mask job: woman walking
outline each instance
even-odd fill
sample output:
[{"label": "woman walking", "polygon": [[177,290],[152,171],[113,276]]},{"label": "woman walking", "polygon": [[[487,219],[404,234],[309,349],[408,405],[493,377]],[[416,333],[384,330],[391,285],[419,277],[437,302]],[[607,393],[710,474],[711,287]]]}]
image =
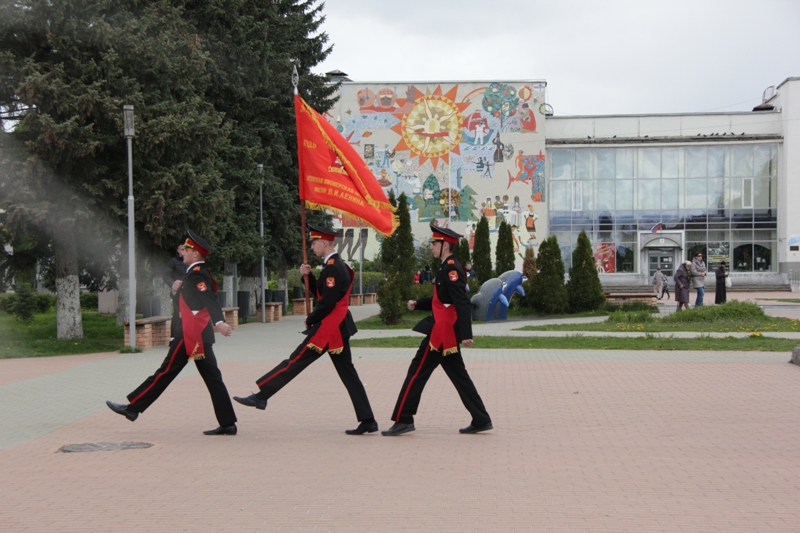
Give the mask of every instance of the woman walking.
[{"label": "woman walking", "polygon": [[687,261],[681,264],[674,275],[676,300],[677,304],[677,311],[680,311],[682,306],[688,310],[689,298],[689,274],[687,268],[692,262]]},{"label": "woman walking", "polygon": [[716,279],[715,300],[715,304],[719,305],[726,303],[726,289],[727,291],[726,280],[729,275],[726,269],[727,264],[725,261],[721,261],[720,265],[715,271]]}]

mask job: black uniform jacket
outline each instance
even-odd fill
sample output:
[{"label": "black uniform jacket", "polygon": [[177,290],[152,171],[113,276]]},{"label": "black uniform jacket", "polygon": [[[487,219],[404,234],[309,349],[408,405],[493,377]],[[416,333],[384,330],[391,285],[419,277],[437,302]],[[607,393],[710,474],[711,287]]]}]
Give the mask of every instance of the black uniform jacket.
[{"label": "black uniform jacket", "polygon": [[[326,262],[320,274],[319,283],[312,272],[309,276],[309,291],[315,295],[319,289],[319,297],[315,309],[306,319],[307,329],[303,334],[312,335],[317,331],[323,318],[331,313],[339,300],[345,297],[353,282],[349,268],[336,252]],[[347,339],[358,331],[351,314],[349,308],[345,318],[340,325],[340,330],[343,338]]]},{"label": "black uniform jacket", "polygon": [[[455,306],[457,317],[455,325],[455,332],[458,343],[472,338],[471,320],[472,314],[472,305],[466,292],[467,279],[463,269],[455,257],[451,255],[443,261],[440,269],[434,281],[437,294],[440,301],[445,304],[451,304]],[[412,330],[427,335],[431,333],[435,320],[433,316],[429,316],[418,323]],[[432,298],[423,298],[416,301],[416,310],[432,310]]]},{"label": "black uniform jacket", "polygon": [[[203,344],[213,344],[215,340],[213,325],[224,320],[222,308],[213,289],[214,285],[211,274],[204,263],[196,263],[189,268],[184,279],[180,292],[189,308],[194,311],[199,311],[206,307],[211,318],[209,323],[203,331],[202,336]],[[179,316],[172,319],[177,321],[177,327],[175,331],[175,335],[178,339],[183,337],[182,321],[188,318]]]}]

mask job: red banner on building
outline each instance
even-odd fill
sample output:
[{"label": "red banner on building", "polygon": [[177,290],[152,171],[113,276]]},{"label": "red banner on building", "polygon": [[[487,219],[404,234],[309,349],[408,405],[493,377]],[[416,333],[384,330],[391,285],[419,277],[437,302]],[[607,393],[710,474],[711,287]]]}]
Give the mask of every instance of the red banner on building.
[{"label": "red banner on building", "polygon": [[300,197],[310,209],[325,209],[359,218],[385,236],[392,235],[399,223],[394,208],[389,202],[382,188],[364,161],[336,129],[299,97],[295,95],[295,107],[297,127],[300,178],[299,183]]}]

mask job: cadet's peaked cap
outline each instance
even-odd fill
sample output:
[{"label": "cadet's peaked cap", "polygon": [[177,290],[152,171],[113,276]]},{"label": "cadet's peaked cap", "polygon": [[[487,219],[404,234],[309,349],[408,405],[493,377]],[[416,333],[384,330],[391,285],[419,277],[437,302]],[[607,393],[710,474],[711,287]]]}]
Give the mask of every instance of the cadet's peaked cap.
[{"label": "cadet's peaked cap", "polygon": [[431,224],[430,228],[432,232],[432,236],[433,240],[444,241],[453,244],[457,244],[462,235],[458,234],[451,230],[447,228],[438,227]]},{"label": "cadet's peaked cap", "polygon": [[336,237],[336,231],[332,229],[319,227],[308,224],[309,234],[309,239],[320,239],[328,241],[334,241]]},{"label": "cadet's peaked cap", "polygon": [[213,251],[213,247],[204,239],[196,234],[191,230],[187,229],[188,238],[186,240],[184,244],[187,247],[195,250],[202,254],[203,256],[207,256]]}]

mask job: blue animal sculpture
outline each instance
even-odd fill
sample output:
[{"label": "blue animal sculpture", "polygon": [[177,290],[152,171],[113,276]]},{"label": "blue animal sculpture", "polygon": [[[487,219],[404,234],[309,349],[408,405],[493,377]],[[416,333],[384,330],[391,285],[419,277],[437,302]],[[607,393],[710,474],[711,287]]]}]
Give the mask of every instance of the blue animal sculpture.
[{"label": "blue animal sculpture", "polygon": [[[502,293],[510,303],[512,297],[515,292],[525,297],[525,291],[521,284],[528,279],[519,272],[511,270],[502,274],[499,279],[504,283]],[[494,317],[499,320],[507,320],[508,304],[495,307],[495,316]]]},{"label": "blue animal sculpture", "polygon": [[508,300],[503,294],[503,282],[498,278],[494,278],[483,283],[477,293],[470,299],[473,306],[473,320],[484,321],[489,322],[493,320],[495,307],[499,304],[508,307]]}]

